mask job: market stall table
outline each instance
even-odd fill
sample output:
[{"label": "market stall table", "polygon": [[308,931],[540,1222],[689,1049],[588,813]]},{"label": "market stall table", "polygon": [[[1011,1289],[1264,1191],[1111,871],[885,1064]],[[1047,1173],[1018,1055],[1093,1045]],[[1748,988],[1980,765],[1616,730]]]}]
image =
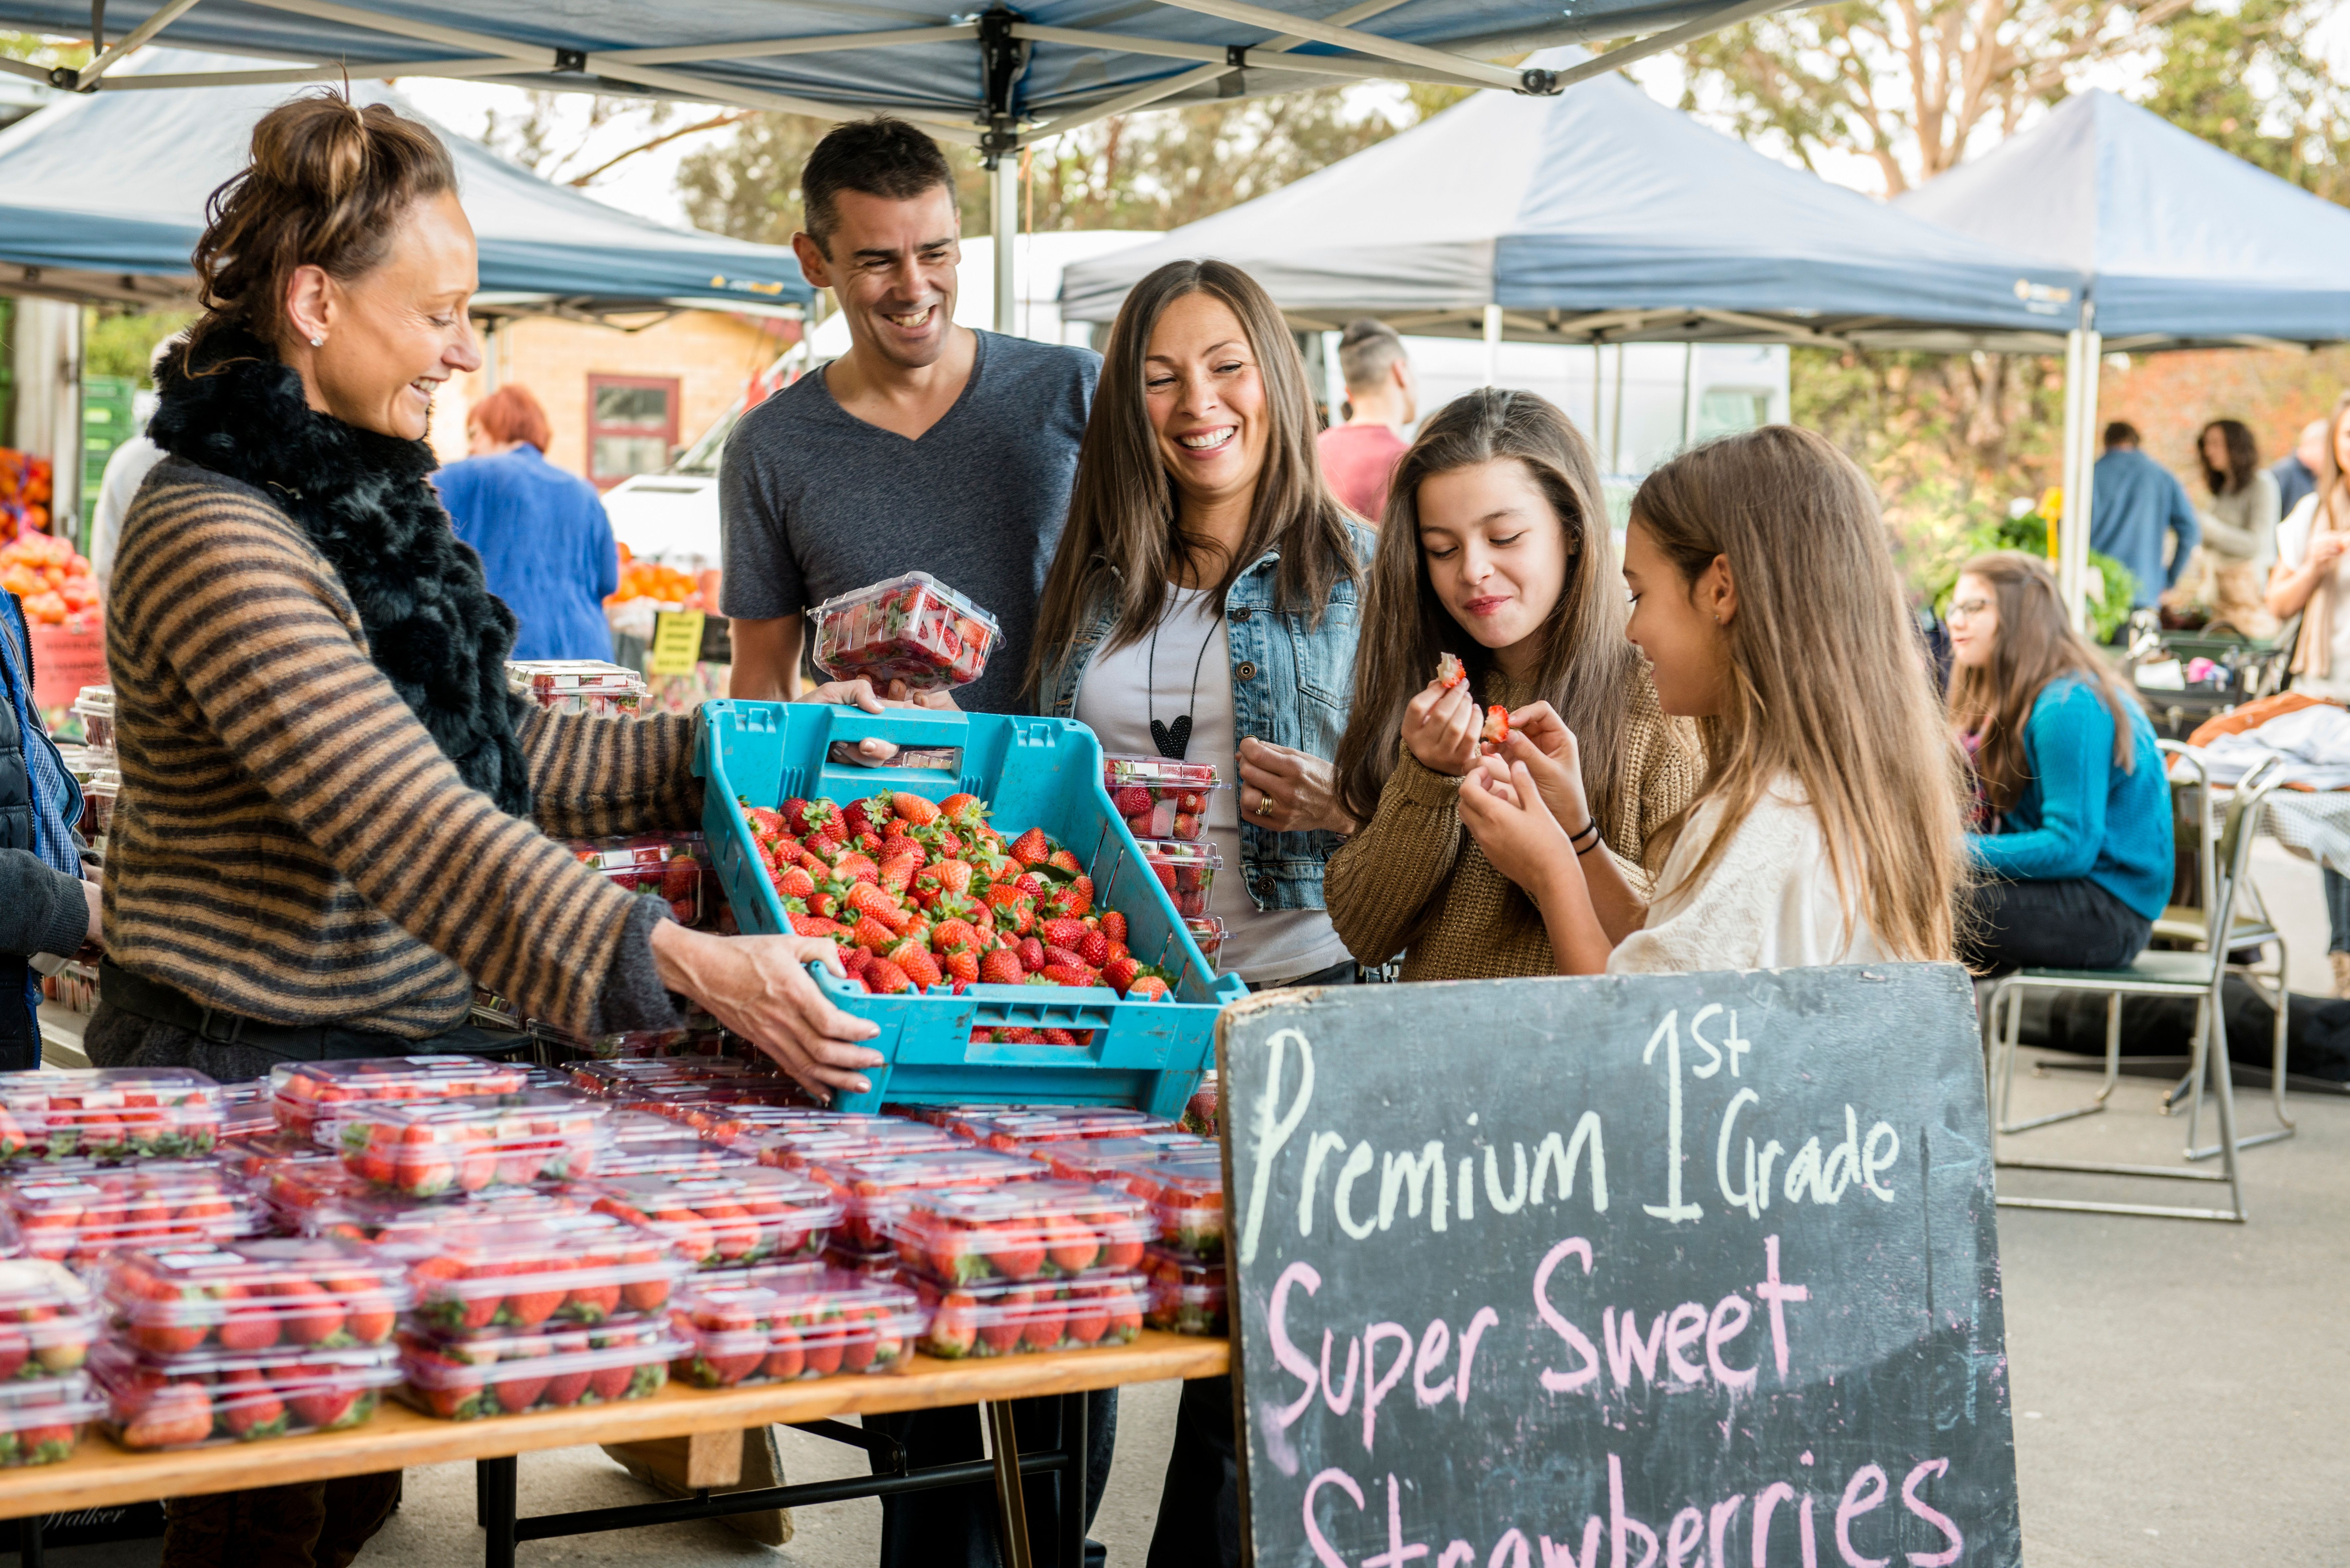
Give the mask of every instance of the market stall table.
[{"label": "market stall table", "polygon": [[[296,1483],[471,1459],[478,1461],[481,1510],[489,1568],[510,1568],[519,1541],[994,1480],[1003,1498],[1014,1463],[1024,1473],[1058,1469],[1083,1446],[1083,1393],[1126,1384],[1209,1376],[1228,1370],[1228,1343],[1145,1329],[1134,1343],[1115,1347],[954,1362],[916,1354],[905,1373],[828,1378],[704,1391],[671,1384],[650,1398],[462,1422],[437,1419],[392,1403],[356,1428],[237,1446],[138,1454],[91,1436],[63,1463],[0,1471],[0,1520],[158,1499]],[[515,1455],[536,1450],[720,1433],[729,1441],[711,1445],[712,1473],[696,1474],[701,1445],[689,1461],[689,1480],[731,1485],[725,1459],[739,1456],[738,1431],[771,1423],[814,1426],[818,1434],[873,1448],[885,1462],[870,1476],[562,1515],[517,1518]],[[963,1406],[987,1404],[995,1459],[890,1474],[888,1439],[829,1422],[841,1416]],[[1066,1397],[1062,1451],[1022,1456],[1008,1445],[1009,1400]],[[1076,1562],[1083,1533],[1082,1486],[1064,1488],[1064,1562]],[[27,1542],[25,1568],[38,1568],[37,1538]]]}]

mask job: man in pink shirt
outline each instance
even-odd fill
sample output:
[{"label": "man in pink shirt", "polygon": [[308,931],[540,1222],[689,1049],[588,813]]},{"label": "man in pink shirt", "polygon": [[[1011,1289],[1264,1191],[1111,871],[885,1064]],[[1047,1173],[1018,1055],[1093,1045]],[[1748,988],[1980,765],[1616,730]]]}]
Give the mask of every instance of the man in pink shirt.
[{"label": "man in pink shirt", "polygon": [[1346,422],[1324,431],[1317,440],[1320,461],[1328,487],[1347,507],[1375,525],[1381,520],[1393,472],[1408,447],[1399,431],[1416,420],[1417,382],[1399,335],[1383,322],[1365,317],[1347,325],[1337,351],[1351,412]]}]

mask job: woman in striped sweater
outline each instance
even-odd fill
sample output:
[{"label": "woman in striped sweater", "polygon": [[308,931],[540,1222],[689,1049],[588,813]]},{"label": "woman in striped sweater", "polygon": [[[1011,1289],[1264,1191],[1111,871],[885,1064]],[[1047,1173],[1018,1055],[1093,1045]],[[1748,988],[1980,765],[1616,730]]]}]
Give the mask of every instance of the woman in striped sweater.
[{"label": "woman in striped sweater", "polygon": [[325,95],[283,104],[255,126],[250,166],[217,193],[193,262],[208,313],[162,369],[152,437],[171,455],[147,480],[124,523],[107,628],[124,784],[107,855],[106,964],[88,1049],[102,1064],[188,1064],[226,1080],[255,1076],[278,1059],[391,1054],[462,1044],[475,981],[571,1032],[590,1033],[673,1025],[679,992],[762,1045],[811,1087],[860,1087],[872,1026],[825,1003],[803,965],[838,962],[829,941],[697,934],[582,868],[550,837],[689,826],[699,818],[688,718],[616,720],[535,711],[506,694],[503,668],[515,628],[427,484],[429,400],[447,377],[482,363],[467,313],[476,254],[446,152],[429,130],[386,109]]}]

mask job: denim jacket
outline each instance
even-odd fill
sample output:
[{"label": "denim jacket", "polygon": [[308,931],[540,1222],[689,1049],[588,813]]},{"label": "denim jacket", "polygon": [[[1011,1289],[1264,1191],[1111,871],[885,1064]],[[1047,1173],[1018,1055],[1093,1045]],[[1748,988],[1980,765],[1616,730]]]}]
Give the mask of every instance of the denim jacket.
[{"label": "denim jacket", "polygon": [[[1336,583],[1318,626],[1304,614],[1274,609],[1279,552],[1273,549],[1257,560],[1237,578],[1225,599],[1236,739],[1251,736],[1333,762],[1349,711],[1358,628],[1357,587],[1349,580]],[[1258,909],[1322,909],[1324,865],[1346,840],[1328,831],[1275,833],[1242,821],[1243,884]],[[1045,716],[1070,718],[1085,672],[1115,628],[1114,568],[1106,565],[1087,583],[1087,607],[1075,642],[1047,668],[1040,688]],[[1367,568],[1376,541],[1369,529],[1349,524],[1357,559]],[[1228,771],[1235,764],[1219,758],[1218,766]]]}]

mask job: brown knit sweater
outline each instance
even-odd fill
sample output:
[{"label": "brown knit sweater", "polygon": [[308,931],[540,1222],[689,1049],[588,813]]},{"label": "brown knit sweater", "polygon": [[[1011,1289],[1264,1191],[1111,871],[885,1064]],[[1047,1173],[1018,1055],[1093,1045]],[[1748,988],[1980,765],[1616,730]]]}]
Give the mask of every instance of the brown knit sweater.
[{"label": "brown knit sweater", "polygon": [[[1492,866],[1461,824],[1456,803],[1460,779],[1433,773],[1403,748],[1384,788],[1372,821],[1330,860],[1326,872],[1326,899],[1332,922],[1357,961],[1376,965],[1403,950],[1402,977],[1408,981],[1487,979],[1555,973],[1555,959],[1539,911],[1523,892]],[[1618,763],[1621,785],[1611,818],[1601,823],[1607,844],[1636,889],[1645,894],[1653,870],[1647,851],[1651,835],[1695,795],[1705,768],[1695,724],[1663,714],[1644,665],[1637,665],[1626,693],[1628,711]],[[1489,700],[1515,710],[1533,696],[1495,676]]]},{"label": "brown knit sweater", "polygon": [[421,1039],[465,1019],[473,979],[567,1030],[645,1026],[655,1022],[607,1014],[667,1009],[656,983],[646,997],[651,906],[586,870],[545,834],[584,836],[693,824],[701,788],[690,774],[691,718],[630,721],[533,713],[518,736],[529,764],[537,826],[508,816],[465,784],[369,657],[359,616],[336,573],[298,524],[255,490],[179,462],[159,469],[125,517],[107,628],[122,784],[105,861],[105,938],[113,961],[210,1005],[278,1024],[335,1024]]}]

